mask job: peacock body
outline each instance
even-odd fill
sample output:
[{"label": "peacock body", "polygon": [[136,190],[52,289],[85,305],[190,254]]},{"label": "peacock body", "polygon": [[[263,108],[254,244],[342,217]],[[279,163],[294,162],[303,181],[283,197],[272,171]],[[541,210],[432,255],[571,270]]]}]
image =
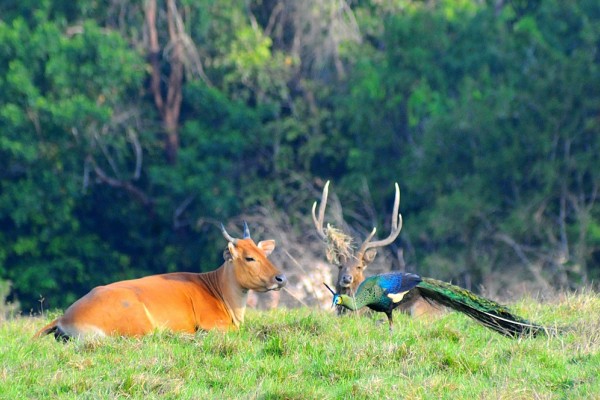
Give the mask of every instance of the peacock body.
[{"label": "peacock body", "polygon": [[333,304],[353,310],[357,310],[365,306],[375,311],[386,313],[391,331],[393,324],[392,311],[411,296],[418,294],[428,301],[439,304],[465,314],[491,329],[503,335],[513,337],[532,336],[548,333],[548,329],[514,314],[506,307],[492,300],[479,296],[468,290],[449,283],[430,278],[425,278],[415,274],[399,272],[393,272],[371,276],[364,280],[357,289],[353,297],[343,294],[338,294],[329,289],[334,295]]}]

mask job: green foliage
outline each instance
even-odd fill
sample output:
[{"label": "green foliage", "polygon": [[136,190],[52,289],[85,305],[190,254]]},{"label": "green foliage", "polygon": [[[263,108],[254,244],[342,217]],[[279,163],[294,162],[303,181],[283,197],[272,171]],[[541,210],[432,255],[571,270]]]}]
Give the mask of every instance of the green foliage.
[{"label": "green foliage", "polygon": [[[213,222],[232,220],[261,206],[281,208],[290,215],[310,215],[307,187],[323,179],[334,179],[339,194],[369,205],[346,215],[356,231],[369,230],[374,223],[385,232],[392,181],[400,182],[405,223],[401,243],[410,269],[442,279],[468,277],[475,286],[494,276],[515,276],[515,280],[535,279],[543,287],[576,287],[599,279],[600,257],[597,156],[600,152],[599,87],[600,6],[597,1],[438,1],[349,2],[348,10],[320,9],[320,2],[298,2],[279,10],[277,2],[186,0],[176,2],[185,52],[181,115],[177,125],[180,144],[177,164],[165,162],[163,122],[150,93],[145,2],[101,3],[87,0],[74,3],[48,1],[4,1],[0,6],[0,276],[13,282],[12,298],[18,299],[26,312],[44,307],[64,307],[95,285],[134,276],[176,270],[208,270],[220,265],[223,242]],[[164,2],[158,2],[158,35],[161,48],[161,90],[166,97],[172,50]]]},{"label": "green foliage", "polygon": [[[500,254],[496,233],[506,234],[525,247],[538,249],[539,253],[549,253],[552,246],[578,246],[576,236],[561,236],[559,224],[564,222],[573,228],[572,235],[588,231],[587,207],[596,208],[594,191],[598,184],[597,167],[588,157],[598,151],[598,126],[594,123],[599,97],[588,91],[598,83],[598,61],[593,50],[599,40],[597,27],[592,28],[589,21],[598,17],[598,6],[590,2],[571,4],[547,2],[516,16],[507,5],[499,15],[488,7],[477,8],[467,2],[447,2],[434,6],[416,4],[404,12],[395,12],[385,19],[382,50],[362,61],[360,57],[342,103],[349,130],[356,135],[348,175],[364,175],[379,188],[396,179],[404,187],[403,214],[418,223],[407,223],[403,233],[413,238],[420,273],[439,272],[440,256],[448,258],[443,264],[463,264],[472,275],[520,263],[511,249]],[[548,271],[547,280],[562,285],[573,285],[586,275],[582,270],[565,280],[563,267],[534,258],[530,262],[543,264]],[[560,21],[560,30],[553,29],[549,20]],[[584,245],[586,252],[598,252]],[[546,243],[549,234],[554,245]],[[598,268],[590,265],[589,272]]]},{"label": "green foliage", "polygon": [[[89,198],[82,191],[86,155],[99,153],[98,144],[109,151],[122,144],[108,127],[99,135],[102,126],[106,126],[115,112],[124,104],[126,95],[142,77],[138,56],[130,50],[119,36],[102,30],[92,22],[83,23],[83,32],[71,37],[62,33],[60,23],[41,21],[30,29],[22,19],[15,19],[11,25],[0,22],[0,35],[3,39],[2,65],[7,67],[0,82],[4,100],[0,109],[3,128],[0,152],[5,166],[0,183],[0,219],[4,227],[0,240],[5,250],[0,267],[3,276],[13,280],[17,296],[27,308],[37,310],[36,303],[40,297],[52,297],[50,304],[63,306],[76,299],[81,292],[80,285],[89,281],[102,282],[98,274],[89,269],[89,265],[112,265],[103,272],[126,269],[128,256],[107,245],[95,230],[88,230],[79,213]],[[74,75],[83,79],[74,80]]]},{"label": "green foliage", "polygon": [[437,319],[413,319],[400,313],[396,317],[396,330],[390,335],[386,325],[378,322],[378,318],[353,315],[340,318],[329,313],[308,309],[249,312],[245,323],[240,330],[226,333],[212,332],[186,335],[161,332],[139,339],[109,338],[100,342],[62,344],[49,337],[31,341],[31,335],[46,322],[39,318],[20,318],[0,325],[0,397],[11,398],[19,397],[186,398],[325,398],[468,398],[593,398],[600,389],[597,374],[599,358],[597,329],[600,304],[598,297],[590,292],[578,295],[568,295],[563,300],[543,305],[530,301],[516,305],[520,313],[531,315],[545,323],[572,324],[575,329],[562,337],[516,340],[505,338],[474,324],[467,317],[450,313]]}]

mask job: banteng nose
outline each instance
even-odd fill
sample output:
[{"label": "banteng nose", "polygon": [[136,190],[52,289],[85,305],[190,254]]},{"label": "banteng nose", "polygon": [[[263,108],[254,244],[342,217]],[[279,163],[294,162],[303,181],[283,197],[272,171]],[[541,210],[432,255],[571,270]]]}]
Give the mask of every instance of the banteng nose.
[{"label": "banteng nose", "polygon": [[283,274],[279,274],[281,275],[276,275],[274,278],[275,281],[279,286],[281,288],[285,286],[287,282],[287,279],[285,275]]}]

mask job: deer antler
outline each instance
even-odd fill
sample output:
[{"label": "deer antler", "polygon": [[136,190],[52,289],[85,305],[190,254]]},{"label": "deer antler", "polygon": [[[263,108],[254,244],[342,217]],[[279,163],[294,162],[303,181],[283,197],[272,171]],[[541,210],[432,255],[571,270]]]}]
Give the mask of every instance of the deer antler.
[{"label": "deer antler", "polygon": [[395,183],[395,197],[393,211],[392,215],[391,232],[389,236],[385,239],[373,242],[370,241],[374,236],[376,232],[376,227],[374,227],[372,231],[362,244],[359,250],[358,254],[364,254],[365,251],[371,248],[381,247],[386,246],[392,243],[398,236],[402,228],[402,217],[400,213],[398,213],[399,208],[400,196],[400,192],[399,187],[397,183]]},{"label": "deer antler", "polygon": [[312,209],[312,215],[316,230],[319,236],[327,245],[327,252],[326,256],[329,262],[339,264],[342,260],[346,260],[350,258],[352,253],[352,245],[351,247],[352,238],[341,231],[333,227],[328,224],[327,228],[323,227],[325,211],[327,202],[330,181],[327,181],[324,187],[318,213],[318,218],[316,211],[317,202],[314,203]]},{"label": "deer antler", "polygon": [[312,209],[312,213],[313,221],[315,225],[317,232],[319,236],[322,240],[326,240],[327,236],[324,230],[323,225],[326,206],[327,202],[329,185],[330,181],[327,181],[324,187],[321,199],[321,202],[319,208],[318,217],[317,219],[316,211],[317,201],[314,202]]}]

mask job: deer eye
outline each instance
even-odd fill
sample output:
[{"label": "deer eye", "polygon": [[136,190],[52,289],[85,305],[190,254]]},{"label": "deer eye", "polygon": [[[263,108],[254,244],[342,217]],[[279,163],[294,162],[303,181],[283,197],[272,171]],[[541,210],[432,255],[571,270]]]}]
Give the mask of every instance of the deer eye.
[{"label": "deer eye", "polygon": [[256,260],[252,257],[245,257],[246,262],[253,262]]}]

